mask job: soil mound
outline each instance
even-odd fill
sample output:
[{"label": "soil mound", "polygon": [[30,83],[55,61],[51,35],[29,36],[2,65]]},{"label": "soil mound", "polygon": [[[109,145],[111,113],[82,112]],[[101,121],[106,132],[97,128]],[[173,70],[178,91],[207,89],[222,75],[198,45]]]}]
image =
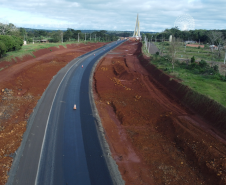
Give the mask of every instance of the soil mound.
[{"label": "soil mound", "polygon": [[119,61],[114,65],[113,69],[115,74],[119,79],[124,80],[133,80],[133,76],[132,74],[128,72],[127,65],[126,67],[125,63],[120,63]]}]

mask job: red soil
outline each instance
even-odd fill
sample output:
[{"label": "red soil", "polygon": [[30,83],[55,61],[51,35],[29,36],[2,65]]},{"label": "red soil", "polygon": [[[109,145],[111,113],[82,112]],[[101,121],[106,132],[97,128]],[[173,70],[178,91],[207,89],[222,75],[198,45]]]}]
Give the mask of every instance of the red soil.
[{"label": "red soil", "polygon": [[[7,174],[11,166],[13,159],[11,156],[17,149],[20,145],[24,131],[25,133],[27,121],[37,102],[53,77],[60,69],[73,59],[87,52],[103,46],[106,43],[94,43],[92,44],[69,45],[68,48],[61,47],[57,48],[41,49],[33,54],[37,57],[25,56],[23,59],[11,62],[11,66],[1,71],[0,72],[0,185],[5,184],[8,178]],[[6,62],[2,62],[1,64]]]},{"label": "red soil", "polygon": [[208,125],[208,121],[195,114],[195,112],[183,106],[179,100],[163,86],[153,78],[151,74],[145,69],[144,64],[149,62],[147,58],[138,57],[141,53],[141,44],[131,41],[127,41],[107,55],[100,61],[96,68],[94,76],[94,88],[95,102],[99,112],[105,132],[113,157],[116,161],[123,178],[128,185],[136,184],[171,184],[175,185],[188,184],[207,184],[211,185],[216,184],[226,184],[226,144],[224,136],[220,137],[217,132]]},{"label": "red soil", "polygon": [[204,48],[204,45],[191,44],[187,44],[186,46],[193,47],[199,47],[200,45],[200,48]]}]

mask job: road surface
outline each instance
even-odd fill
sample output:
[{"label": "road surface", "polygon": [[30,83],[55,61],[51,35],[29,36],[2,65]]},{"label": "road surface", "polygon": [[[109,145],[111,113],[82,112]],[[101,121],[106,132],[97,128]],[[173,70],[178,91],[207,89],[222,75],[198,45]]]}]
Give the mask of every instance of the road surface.
[{"label": "road surface", "polygon": [[[117,41],[75,59],[62,69],[58,73],[53,79],[44,93],[31,116],[21,145],[17,152],[10,172],[7,184],[20,185],[67,185],[75,184],[82,185],[108,185],[115,184],[109,171],[97,133],[95,119],[92,113],[89,94],[89,84],[90,74],[94,64],[99,58],[112,49],[122,43],[122,41]],[[78,109],[73,110],[74,103]]]}]

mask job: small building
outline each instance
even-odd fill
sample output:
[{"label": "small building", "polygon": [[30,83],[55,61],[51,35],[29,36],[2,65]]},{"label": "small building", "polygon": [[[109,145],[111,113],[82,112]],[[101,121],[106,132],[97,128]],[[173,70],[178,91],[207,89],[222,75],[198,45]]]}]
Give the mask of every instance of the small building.
[{"label": "small building", "polygon": [[185,41],[186,46],[188,44],[195,44],[197,42],[195,41]]},{"label": "small building", "polygon": [[46,43],[50,42],[46,39],[43,39],[39,41],[42,43]]},{"label": "small building", "polygon": [[218,47],[214,45],[210,45],[209,48],[212,50],[218,50]]}]

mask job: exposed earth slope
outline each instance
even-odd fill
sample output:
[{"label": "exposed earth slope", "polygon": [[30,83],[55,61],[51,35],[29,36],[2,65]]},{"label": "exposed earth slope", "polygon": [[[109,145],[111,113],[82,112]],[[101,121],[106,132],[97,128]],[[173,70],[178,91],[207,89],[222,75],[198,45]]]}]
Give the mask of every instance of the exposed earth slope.
[{"label": "exposed earth slope", "polygon": [[128,185],[136,184],[171,184],[175,185],[188,184],[226,184],[226,146],[225,137],[209,126],[211,124],[193,111],[182,105],[180,101],[164,87],[157,82],[152,76],[141,64],[142,60],[150,60],[147,58],[139,57],[141,54],[141,43],[127,41],[107,55],[100,61],[96,68],[94,76],[94,85],[95,102],[99,112],[105,132],[112,154],[118,165],[123,178]]}]

